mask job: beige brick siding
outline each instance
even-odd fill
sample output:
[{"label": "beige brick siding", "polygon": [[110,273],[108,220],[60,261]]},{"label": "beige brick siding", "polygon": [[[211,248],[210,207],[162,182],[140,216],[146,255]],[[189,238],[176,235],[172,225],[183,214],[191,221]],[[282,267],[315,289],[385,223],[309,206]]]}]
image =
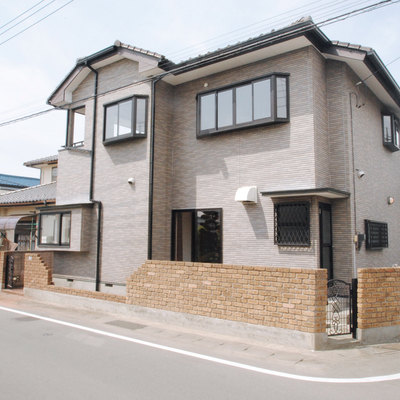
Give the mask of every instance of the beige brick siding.
[{"label": "beige brick siding", "polygon": [[394,268],[365,268],[358,270],[358,329],[364,329],[375,328],[400,325],[400,267]]},{"label": "beige brick siding", "polygon": [[248,323],[312,333],[323,333],[326,328],[326,307],[327,291],[325,270],[290,268],[277,268],[250,266],[193,263],[185,262],[147,261],[140,269],[134,272],[127,282],[127,303],[142,306]]}]

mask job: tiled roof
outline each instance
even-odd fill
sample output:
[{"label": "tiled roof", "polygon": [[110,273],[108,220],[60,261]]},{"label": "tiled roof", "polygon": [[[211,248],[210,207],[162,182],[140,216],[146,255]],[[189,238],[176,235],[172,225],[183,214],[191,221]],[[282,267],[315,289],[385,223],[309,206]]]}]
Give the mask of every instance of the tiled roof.
[{"label": "tiled roof", "polygon": [[348,42],[332,41],[332,44],[336,46],[343,47],[351,49],[363,51],[367,52],[372,51],[372,48],[363,46],[362,45],[347,43]]},{"label": "tiled roof", "polygon": [[0,195],[0,205],[5,204],[11,205],[9,204],[31,203],[55,200],[56,196],[56,184],[54,181],[53,183],[45,184],[27,188],[6,193]]},{"label": "tiled roof", "polygon": [[54,156],[50,156],[25,162],[23,165],[28,166],[36,165],[41,164],[45,164],[54,162],[58,161],[58,155],[52,155]]},{"label": "tiled roof", "polygon": [[0,174],[0,185],[3,186],[7,186],[13,188],[23,188],[37,185],[40,183],[40,179],[27,177],[10,175],[4,174]]},{"label": "tiled roof", "polygon": [[114,46],[125,48],[133,51],[137,52],[154,57],[162,59],[164,56],[161,55],[155,52],[154,52],[140,48],[126,44],[122,43],[118,40],[116,42],[115,40]]}]

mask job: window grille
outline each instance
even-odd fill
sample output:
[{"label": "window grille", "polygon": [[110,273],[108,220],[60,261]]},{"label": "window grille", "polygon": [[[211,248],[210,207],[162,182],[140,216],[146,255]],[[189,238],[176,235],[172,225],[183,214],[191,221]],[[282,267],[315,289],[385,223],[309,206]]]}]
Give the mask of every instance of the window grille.
[{"label": "window grille", "polygon": [[368,220],[365,220],[366,245],[366,249],[371,249],[369,250],[377,249],[388,248],[388,225],[387,223]]},{"label": "window grille", "polygon": [[296,203],[281,203],[275,204],[275,244],[279,245],[294,246],[310,246],[310,206],[309,202],[298,202]]}]

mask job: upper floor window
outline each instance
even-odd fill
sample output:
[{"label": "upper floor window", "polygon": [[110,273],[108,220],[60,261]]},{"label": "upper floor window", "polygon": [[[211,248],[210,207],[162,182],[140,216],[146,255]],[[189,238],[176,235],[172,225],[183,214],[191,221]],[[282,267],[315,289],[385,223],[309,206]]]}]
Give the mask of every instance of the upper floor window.
[{"label": "upper floor window", "polygon": [[288,82],[288,74],[279,75],[275,74],[252,80],[202,93],[198,95],[197,126],[197,135],[201,136],[272,123],[289,121]]},{"label": "upper floor window", "polygon": [[66,147],[79,147],[84,145],[85,127],[85,107],[79,107],[81,108],[73,109],[68,111],[67,132]]},{"label": "upper floor window", "polygon": [[58,167],[53,167],[51,173],[51,182],[56,182],[57,180],[58,171]]},{"label": "upper floor window", "polygon": [[392,152],[400,150],[400,138],[399,121],[394,115],[388,114],[382,114],[383,140],[383,145],[391,150]]},{"label": "upper floor window", "polygon": [[71,212],[61,212],[57,213],[41,213],[39,220],[39,245],[67,246],[71,245],[70,244],[70,238],[71,216]]},{"label": "upper floor window", "polygon": [[118,102],[106,105],[105,106],[105,115],[104,130],[103,143],[106,144],[122,140],[127,140],[133,138],[146,137],[147,113],[147,97],[136,96],[131,98],[122,100]]}]

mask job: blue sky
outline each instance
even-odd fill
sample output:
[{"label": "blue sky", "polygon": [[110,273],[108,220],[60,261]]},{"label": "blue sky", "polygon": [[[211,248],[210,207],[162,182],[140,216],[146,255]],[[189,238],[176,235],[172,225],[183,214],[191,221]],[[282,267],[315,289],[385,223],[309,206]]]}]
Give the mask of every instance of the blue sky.
[{"label": "blue sky", "polygon": [[[20,0],[16,1],[0,0],[0,49],[0,123],[46,109],[46,100],[54,89],[74,66],[77,58],[87,56],[113,44],[116,40],[162,54],[175,62],[285,26],[304,16],[311,15],[316,23],[355,9],[359,9],[378,2],[362,0],[286,0],[281,2],[266,0],[159,0],[138,1],[134,0],[72,0],[42,0]],[[6,126],[0,128],[0,173],[38,177],[38,171],[23,166],[23,162],[56,154],[65,141],[66,111],[55,111],[43,116]],[[389,6],[326,26],[320,27],[329,39],[372,47],[388,67],[394,78],[400,83],[400,60],[390,63],[400,57],[400,1]],[[46,8],[14,27],[12,26],[42,7]],[[10,38],[53,12],[50,16],[17,36]],[[30,12],[8,24],[7,23],[37,4]],[[64,8],[56,10],[66,4]]]}]

